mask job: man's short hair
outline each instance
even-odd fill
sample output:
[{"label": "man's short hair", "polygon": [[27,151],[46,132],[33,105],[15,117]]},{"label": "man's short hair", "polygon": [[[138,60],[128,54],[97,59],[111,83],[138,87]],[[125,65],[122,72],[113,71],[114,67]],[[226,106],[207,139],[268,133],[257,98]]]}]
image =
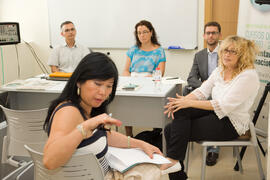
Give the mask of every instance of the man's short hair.
[{"label": "man's short hair", "polygon": [[204,32],[205,34],[206,27],[213,26],[217,27],[220,34],[221,30],[221,27],[219,23],[214,21],[210,21],[212,22],[207,22],[209,23],[205,24],[204,28]]},{"label": "man's short hair", "polygon": [[60,26],[61,30],[63,26],[67,24],[73,24],[74,26],[74,23],[70,21],[67,21],[63,22]]}]

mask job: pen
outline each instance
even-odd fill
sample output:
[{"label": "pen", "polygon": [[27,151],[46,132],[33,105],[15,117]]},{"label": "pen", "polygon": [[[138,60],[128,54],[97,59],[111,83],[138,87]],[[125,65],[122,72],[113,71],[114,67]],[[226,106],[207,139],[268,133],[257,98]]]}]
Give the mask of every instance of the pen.
[{"label": "pen", "polygon": [[[111,131],[111,129],[109,128],[105,128],[105,125],[103,124],[99,124],[101,125],[98,125],[97,129],[100,130],[107,131]],[[112,117],[112,113],[109,113],[109,116]]]},{"label": "pen", "polygon": [[178,77],[174,77],[170,78],[165,79],[168,80],[178,79]]}]

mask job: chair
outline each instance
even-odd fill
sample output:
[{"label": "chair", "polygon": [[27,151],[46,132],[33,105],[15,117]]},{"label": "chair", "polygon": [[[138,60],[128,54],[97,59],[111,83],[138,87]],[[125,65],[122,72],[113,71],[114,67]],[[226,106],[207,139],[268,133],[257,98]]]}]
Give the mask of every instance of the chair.
[{"label": "chair", "polygon": [[[202,159],[203,157],[202,163],[201,176],[201,180],[205,180],[206,152],[208,146],[231,146],[233,147],[233,151],[237,158],[237,162],[234,168],[234,170],[238,171],[238,168],[242,174],[243,170],[241,161],[244,154],[247,146],[253,146],[255,151],[257,160],[258,168],[260,175],[260,179],[265,179],[260,157],[258,148],[259,146],[263,154],[265,154],[259,141],[258,140],[254,126],[256,123],[262,108],[268,93],[270,92],[270,81],[265,87],[263,94],[255,111],[254,114],[253,118],[249,125],[251,138],[245,139],[238,139],[231,141],[204,141],[198,142],[199,144],[203,146],[203,150]],[[189,151],[189,144],[187,149],[186,156],[186,172],[188,171]],[[242,147],[241,153],[239,155],[239,151],[238,147]]]},{"label": "chair", "polygon": [[[23,146],[25,147],[31,156],[32,159],[34,164],[34,180],[56,180],[54,179],[61,180],[104,180],[104,174],[103,170],[98,161],[95,155],[89,152],[85,152],[77,151],[73,154],[70,160],[63,166],[54,170],[49,170],[44,167],[42,159],[43,159],[43,153],[41,153],[35,150],[31,147],[27,145]],[[32,165],[28,167],[29,169]]]},{"label": "chair", "polygon": [[[206,157],[206,155],[208,146],[222,146],[226,147],[230,146],[233,147],[233,154],[236,156],[238,165],[239,165],[240,172],[243,173],[243,170],[240,156],[239,151],[239,147],[253,146],[256,156],[260,178],[262,180],[266,179],[265,178],[263,170],[259,153],[257,138],[253,122],[250,122],[249,126],[250,130],[250,137],[244,136],[244,138],[241,137],[235,140],[229,141],[200,141],[196,143],[198,143],[202,146],[203,146],[202,160],[201,173],[201,180],[204,180],[205,178]],[[190,144],[188,144],[186,156],[186,165],[185,163],[186,169],[186,174],[188,170],[189,152],[189,148]]]},{"label": "chair", "polygon": [[[257,121],[263,106],[267,96],[270,91],[270,82],[268,82],[265,87],[263,94],[260,100],[256,110],[254,111],[254,115],[252,121],[254,124],[255,126]],[[264,157],[265,156],[265,152],[260,142],[257,137],[257,141],[262,153],[263,153]],[[242,159],[246,150],[246,147],[242,147],[240,154],[240,158]],[[234,167],[234,170],[238,171],[239,170],[239,166],[237,162]]]},{"label": "chair", "polygon": [[4,113],[6,117],[7,121],[7,135],[3,137],[2,157],[1,159],[2,163],[7,163],[15,167],[19,167],[4,178],[3,180],[13,177],[22,171],[26,167],[31,164],[30,159],[28,152],[24,149],[24,144],[30,144],[34,146],[43,146],[47,140],[47,134],[43,130],[43,124],[47,114],[47,108],[36,110],[14,110],[6,108],[0,105],[0,106]]},{"label": "chair", "polygon": [[204,180],[205,178],[206,157],[207,147],[210,146],[229,146],[233,147],[233,151],[237,158],[237,161],[239,165],[240,172],[243,173],[243,170],[241,160],[239,153],[239,147],[247,146],[251,146],[255,148],[254,149],[256,156],[260,178],[262,180],[266,179],[265,178],[263,170],[259,153],[258,145],[256,136],[255,129],[253,123],[254,122],[250,122],[249,129],[250,127],[250,133],[251,137],[248,139],[238,139],[230,141],[205,141],[197,142],[202,146],[203,146],[202,160],[201,173],[201,180]]}]

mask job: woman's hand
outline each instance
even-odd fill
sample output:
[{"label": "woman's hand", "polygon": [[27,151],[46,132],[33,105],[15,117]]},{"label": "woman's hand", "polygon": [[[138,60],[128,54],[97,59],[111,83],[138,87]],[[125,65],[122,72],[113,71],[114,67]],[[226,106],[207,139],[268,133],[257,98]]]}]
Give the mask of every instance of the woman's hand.
[{"label": "woman's hand", "polygon": [[168,114],[168,117],[172,117],[173,120],[174,118],[174,114],[173,116],[174,112],[175,112],[181,109],[190,107],[191,105],[191,101],[193,100],[183,97],[185,96],[181,96],[177,94],[176,93],[176,98],[167,97],[169,98],[167,98],[169,102],[164,107],[165,109],[164,114]]},{"label": "woman's hand", "polygon": [[146,142],[142,141],[143,142],[141,147],[140,147],[151,159],[153,158],[153,154],[156,153],[162,155],[163,155],[161,151],[159,150],[160,149]]},{"label": "woman's hand", "polygon": [[87,138],[91,136],[93,131],[100,125],[102,124],[105,125],[112,125],[121,126],[122,122],[119,120],[113,118],[107,114],[105,113],[102,114],[97,116],[96,116],[87,120],[82,123],[84,129],[87,133]]}]

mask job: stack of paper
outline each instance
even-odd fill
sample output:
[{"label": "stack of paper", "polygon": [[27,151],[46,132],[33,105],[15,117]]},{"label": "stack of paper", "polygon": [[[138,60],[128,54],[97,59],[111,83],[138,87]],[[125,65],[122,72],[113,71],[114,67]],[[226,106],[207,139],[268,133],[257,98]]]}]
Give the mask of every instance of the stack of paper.
[{"label": "stack of paper", "polygon": [[55,82],[45,81],[47,80],[36,78],[29,78],[31,79],[23,80],[16,80],[4,85],[6,87],[4,88],[17,89],[34,90],[45,90],[50,88],[58,84]]},{"label": "stack of paper", "polygon": [[106,155],[106,160],[107,158],[110,167],[117,170],[122,173],[126,172],[128,170],[138,164],[144,163],[163,164],[171,163],[170,161],[161,155],[155,153],[152,160],[145,152],[140,149],[130,148],[131,149],[121,148],[109,147],[108,152]]}]

